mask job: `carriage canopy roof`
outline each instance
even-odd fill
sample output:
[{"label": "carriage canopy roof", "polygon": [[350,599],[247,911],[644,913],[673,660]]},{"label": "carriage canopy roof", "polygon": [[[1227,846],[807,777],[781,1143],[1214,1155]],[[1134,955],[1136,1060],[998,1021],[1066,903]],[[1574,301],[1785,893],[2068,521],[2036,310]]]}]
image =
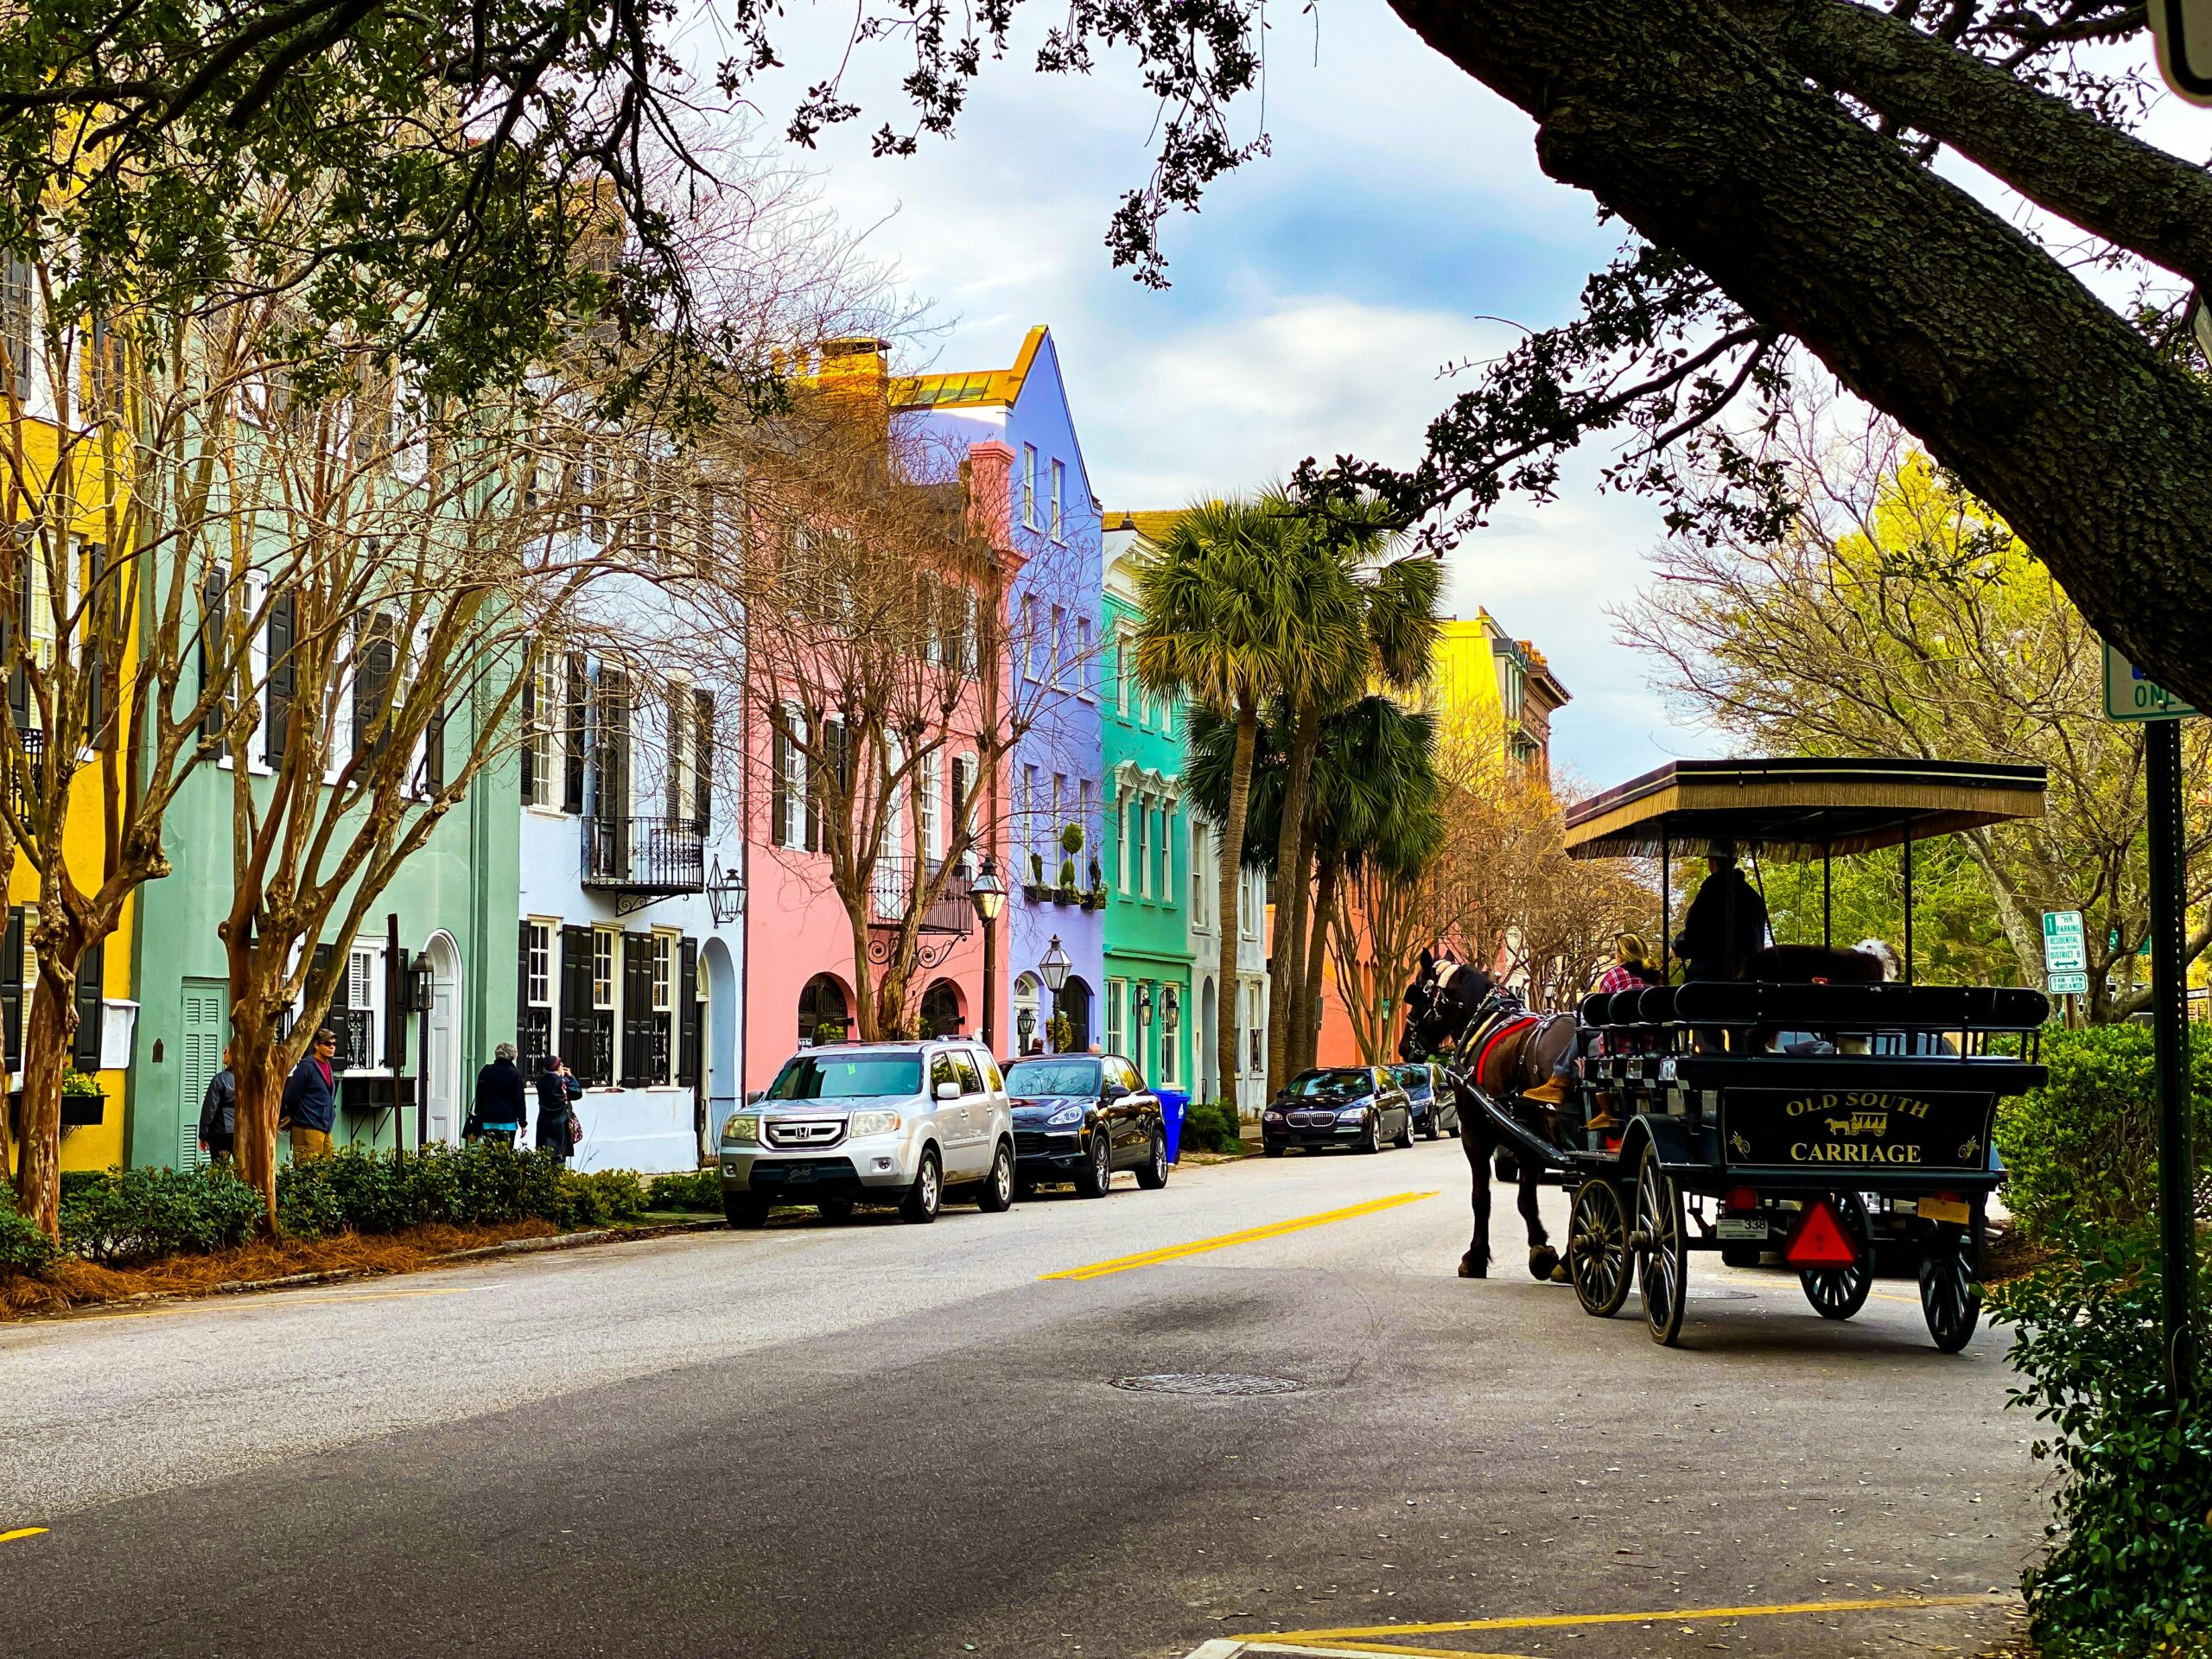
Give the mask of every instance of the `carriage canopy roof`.
[{"label": "carriage canopy roof", "polygon": [[1726,839],[1764,857],[1787,860],[1859,852],[2011,820],[2040,817],[2044,812],[2045,770],[2043,766],[1894,759],[1838,759],[1680,760],[1575,804],[1566,814],[1566,848],[1574,858],[1657,856],[1663,849],[1697,856],[1712,839]]}]

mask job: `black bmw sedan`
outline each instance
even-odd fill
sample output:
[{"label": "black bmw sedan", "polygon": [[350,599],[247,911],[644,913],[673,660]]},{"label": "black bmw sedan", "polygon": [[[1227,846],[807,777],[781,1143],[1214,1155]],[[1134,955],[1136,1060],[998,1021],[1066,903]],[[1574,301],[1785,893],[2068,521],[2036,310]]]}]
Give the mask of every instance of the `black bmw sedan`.
[{"label": "black bmw sedan", "polygon": [[1293,1147],[1318,1150],[1332,1146],[1378,1154],[1385,1142],[1402,1148],[1413,1145],[1413,1116],[1409,1098],[1387,1070],[1374,1066],[1316,1068],[1300,1072],[1267,1107],[1262,1116],[1262,1145],[1266,1155],[1274,1158]]},{"label": "black bmw sedan", "polygon": [[1133,1170],[1141,1188],[1156,1189],[1166,1185],[1168,1171],[1164,1118],[1158,1099],[1146,1088],[1134,1065],[1122,1056],[1065,1055],[1030,1056],[1007,1063],[1004,1072],[1015,1134],[1017,1187],[1031,1189],[1046,1183],[1071,1182],[1084,1198],[1102,1197],[1109,1191],[1115,1171]]}]

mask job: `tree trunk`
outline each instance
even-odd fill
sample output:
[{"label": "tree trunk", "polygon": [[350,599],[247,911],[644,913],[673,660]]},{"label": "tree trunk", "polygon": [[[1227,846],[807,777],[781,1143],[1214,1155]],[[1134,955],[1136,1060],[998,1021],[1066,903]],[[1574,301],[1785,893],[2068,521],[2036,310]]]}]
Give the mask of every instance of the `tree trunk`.
[{"label": "tree trunk", "polygon": [[[2202,533],[2212,516],[2212,399],[2183,363],[2158,357],[2126,321],[1996,212],[1902,153],[1893,136],[1861,125],[1754,41],[1722,6],[1703,0],[1395,0],[1393,9],[1433,48],[1537,119],[1539,161],[1551,176],[1586,189],[1648,238],[1694,261],[1752,316],[1803,341],[1851,391],[1902,423],[2034,549],[2098,631],[2155,677],[2202,706],[2212,706],[2212,571]],[[2136,181],[2112,168],[2115,193]]]},{"label": "tree trunk", "polygon": [[1298,999],[1310,988],[1305,982],[1307,880],[1310,843],[1306,821],[1312,768],[1319,738],[1320,710],[1309,704],[1297,709],[1287,760],[1287,774],[1277,845],[1275,918],[1270,944],[1273,974],[1270,988],[1267,1088],[1271,1095],[1285,1086],[1288,1067],[1295,1066],[1294,1037],[1299,1025]]},{"label": "tree trunk", "polygon": [[60,1086],[74,1026],[73,987],[60,989],[43,969],[35,978],[31,1008],[24,1023],[22,1103],[22,1123],[16,1187],[17,1209],[48,1236],[58,1240],[59,1159]]},{"label": "tree trunk", "polygon": [[[286,1076],[281,1049],[273,1041],[247,1042],[234,1039],[231,1046],[232,1066],[237,1090],[234,1154],[240,1179],[261,1193],[272,1231],[276,1217],[276,1141],[283,1091]],[[197,1110],[197,1103],[186,1102],[187,1109]]]},{"label": "tree trunk", "polygon": [[1258,729],[1257,704],[1249,702],[1238,704],[1227,816],[1221,828],[1218,887],[1217,1053],[1220,1088],[1233,1108],[1237,1103],[1239,974],[1240,928],[1237,897],[1242,849]]},{"label": "tree trunk", "polygon": [[1318,1046],[1323,1018],[1322,996],[1325,936],[1338,899],[1341,879],[1341,859],[1333,850],[1321,856],[1315,887],[1315,897],[1294,1020],[1295,1037],[1288,1064],[1294,1071],[1309,1069],[1318,1065]]}]

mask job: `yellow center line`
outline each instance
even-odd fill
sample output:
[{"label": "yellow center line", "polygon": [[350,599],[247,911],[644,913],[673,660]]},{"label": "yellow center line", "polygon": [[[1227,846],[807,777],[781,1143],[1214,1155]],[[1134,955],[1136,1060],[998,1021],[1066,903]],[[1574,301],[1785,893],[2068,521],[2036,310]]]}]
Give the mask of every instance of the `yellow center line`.
[{"label": "yellow center line", "polygon": [[1417,1192],[1395,1195],[1357,1205],[1201,1240],[1160,1248],[1153,1250],[1040,1275],[1042,1280],[1088,1280],[1162,1263],[1199,1254],[1272,1238],[1309,1229],[1362,1217],[1438,1195],[1433,1192]]},{"label": "yellow center line", "polygon": [[48,1529],[41,1527],[29,1527],[0,1532],[0,1544],[47,1534]]},{"label": "yellow center line", "polygon": [[1242,1639],[1255,1642],[1328,1642],[1341,1644],[1363,1638],[1398,1638],[1408,1636],[1492,1630],[1528,1629],[1702,1619],[1764,1618],[1821,1613],[2003,1605],[2012,1599],[2005,1595],[1974,1595],[1871,1598],[1743,1606],[1675,1609],[1630,1612],[1565,1614],[1496,1618],[1440,1623],[1254,1633]]}]

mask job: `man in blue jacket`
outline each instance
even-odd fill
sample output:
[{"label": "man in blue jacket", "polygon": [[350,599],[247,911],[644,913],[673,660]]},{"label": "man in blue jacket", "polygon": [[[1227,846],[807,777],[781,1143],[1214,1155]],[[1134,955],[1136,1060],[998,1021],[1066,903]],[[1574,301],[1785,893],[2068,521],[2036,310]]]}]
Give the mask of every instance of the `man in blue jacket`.
[{"label": "man in blue jacket", "polygon": [[288,1078],[281,1102],[279,1128],[290,1130],[293,1161],[303,1162],[331,1155],[336,1102],[333,1063],[337,1039],[327,1027],[317,1030],[308,1055],[302,1058]]}]

